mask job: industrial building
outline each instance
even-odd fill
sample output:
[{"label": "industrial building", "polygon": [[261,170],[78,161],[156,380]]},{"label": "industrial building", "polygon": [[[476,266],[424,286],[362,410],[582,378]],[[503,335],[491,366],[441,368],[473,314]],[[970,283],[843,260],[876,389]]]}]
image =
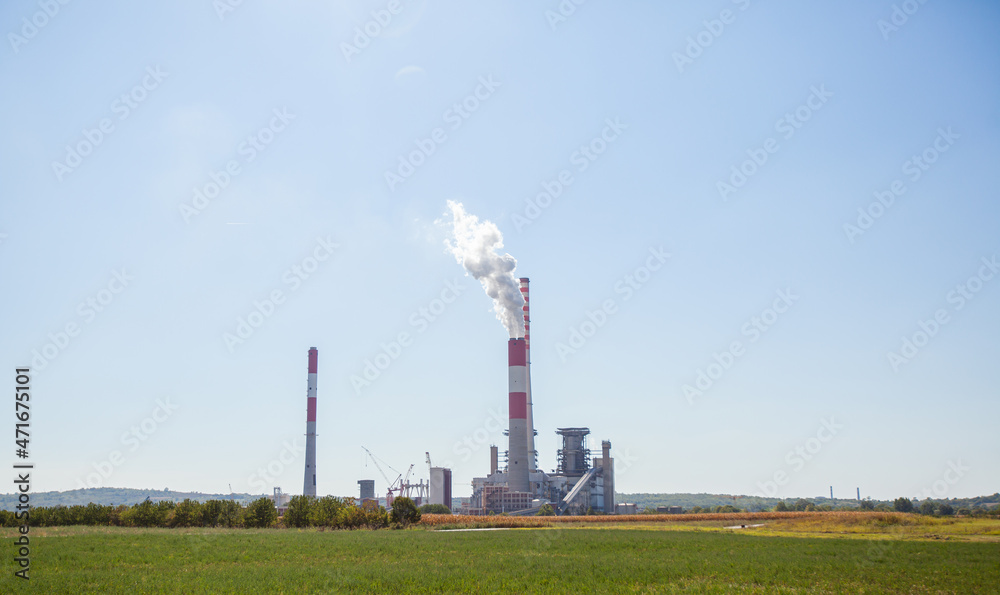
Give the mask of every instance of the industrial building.
[{"label": "industrial building", "polygon": [[452,473],[451,469],[439,467],[430,467],[429,504],[440,504],[445,506],[452,510]]},{"label": "industrial building", "polygon": [[559,428],[556,433],[562,438],[562,448],[557,451],[557,467],[551,474],[538,469],[538,456],[534,444],[533,400],[530,379],[530,307],[527,278],[520,278],[520,286],[524,301],[524,337],[508,339],[508,403],[509,407],[508,448],[504,458],[507,467],[499,469],[499,452],[496,446],[491,446],[489,475],[472,479],[473,492],[467,511],[472,514],[503,513],[532,514],[548,503],[559,514],[592,511],[615,515],[614,480],[614,462],[610,455],[611,442],[601,442],[601,457],[592,457],[586,440],[591,431],[584,427]]},{"label": "industrial building", "polygon": [[360,492],[360,501],[371,500],[375,499],[375,480],[360,480],[358,481]]},{"label": "industrial building", "polygon": [[[529,278],[519,278],[518,282],[523,301],[523,336],[508,339],[508,447],[501,460],[498,446],[490,446],[489,475],[472,479],[472,496],[461,510],[473,514],[501,513],[530,514],[549,503],[557,514],[578,514],[591,511],[615,515],[614,462],[610,454],[611,442],[601,441],[600,456],[593,456],[587,441],[591,431],[585,427],[568,427],[556,429],[563,445],[556,453],[556,468],[548,473],[539,469],[536,449],[530,365],[530,321]],[[429,453],[427,459],[430,476],[428,482],[410,483],[413,465],[403,474],[393,468],[362,446],[387,483],[386,504],[390,507],[395,497],[408,496],[418,505],[427,502],[453,508],[452,469],[432,466]],[[307,395],[307,416],[306,455],[303,494],[316,496],[316,429],[317,349],[309,349]],[[364,479],[358,481],[361,502],[376,499],[374,480]],[[396,479],[392,481],[381,465],[396,473]],[[513,328],[509,334],[518,334]]]}]

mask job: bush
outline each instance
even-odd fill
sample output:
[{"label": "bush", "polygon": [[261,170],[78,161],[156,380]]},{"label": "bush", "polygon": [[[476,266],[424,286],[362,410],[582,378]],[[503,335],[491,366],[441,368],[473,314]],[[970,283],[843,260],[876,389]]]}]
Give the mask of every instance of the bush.
[{"label": "bush", "polygon": [[420,512],[424,514],[444,514],[449,515],[453,512],[446,506],[442,504],[425,504],[420,507]]},{"label": "bush", "polygon": [[946,503],[942,503],[938,508],[938,514],[945,516],[950,516],[954,514],[954,508],[950,505]]},{"label": "bush", "polygon": [[394,524],[403,527],[405,527],[412,523],[420,522],[421,512],[410,498],[404,497],[398,497],[393,500],[390,521]]},{"label": "bush", "polygon": [[551,504],[546,503],[541,506],[539,510],[536,514],[536,516],[554,516],[555,514],[554,510]]},{"label": "bush", "polygon": [[166,527],[168,514],[174,509],[174,502],[164,501],[154,504],[149,499],[133,506],[129,509],[125,510],[121,516],[122,525],[134,527]]},{"label": "bush", "polygon": [[243,517],[243,526],[250,528],[265,528],[273,526],[277,521],[277,511],[272,500],[266,497],[262,497],[252,502],[245,511]]},{"label": "bush", "polygon": [[340,512],[345,506],[344,501],[332,496],[326,496],[314,502],[311,508],[309,520],[312,525],[324,527],[334,527],[338,526],[338,516]]},{"label": "bush", "polygon": [[286,527],[306,527],[311,524],[310,517],[315,501],[313,497],[304,495],[295,495],[290,498],[288,508],[282,518]]},{"label": "bush", "polygon": [[[375,502],[370,501],[365,503],[361,508],[353,505],[346,505],[338,512],[338,527],[350,529],[360,528],[377,529],[383,528],[388,526],[390,521],[390,517],[387,511]],[[416,511],[418,515],[420,511]]]},{"label": "bush", "polygon": [[913,512],[914,509],[912,501],[904,497],[900,497],[895,500],[893,505],[893,509],[897,512],[902,512],[906,513]]},{"label": "bush", "polygon": [[202,519],[202,505],[198,502],[190,499],[186,499],[175,506],[172,517],[169,524],[172,527],[187,527],[200,526]]}]

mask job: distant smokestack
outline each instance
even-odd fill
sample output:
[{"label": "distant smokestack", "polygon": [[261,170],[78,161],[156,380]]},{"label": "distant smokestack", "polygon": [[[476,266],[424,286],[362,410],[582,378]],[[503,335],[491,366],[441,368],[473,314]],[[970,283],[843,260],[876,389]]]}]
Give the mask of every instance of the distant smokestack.
[{"label": "distant smokestack", "polygon": [[495,445],[491,445],[490,450],[490,475],[497,473],[498,469],[498,447]]},{"label": "distant smokestack", "polygon": [[605,514],[613,514],[615,511],[614,498],[614,475],[612,461],[610,457],[611,442],[606,440],[602,442],[602,468],[604,499],[604,510]]},{"label": "distant smokestack", "polygon": [[527,377],[526,402],[527,437],[527,448],[529,471],[535,473],[537,454],[535,450],[534,438],[533,411],[530,368],[530,325],[529,302],[529,278],[519,278],[520,290],[524,300],[523,312],[524,316],[524,331]]},{"label": "distant smokestack", "polygon": [[303,495],[316,497],[316,447],[315,443],[316,433],[317,385],[318,349],[311,347],[308,353],[307,409],[306,446]]},{"label": "distant smokestack", "polygon": [[861,498],[860,497],[860,489],[858,486],[857,491],[857,499],[860,503]]},{"label": "distant smokestack", "polygon": [[529,471],[527,447],[526,393],[527,387],[527,364],[524,338],[513,338],[508,340],[509,386],[509,419],[508,486],[512,492],[529,492]]}]

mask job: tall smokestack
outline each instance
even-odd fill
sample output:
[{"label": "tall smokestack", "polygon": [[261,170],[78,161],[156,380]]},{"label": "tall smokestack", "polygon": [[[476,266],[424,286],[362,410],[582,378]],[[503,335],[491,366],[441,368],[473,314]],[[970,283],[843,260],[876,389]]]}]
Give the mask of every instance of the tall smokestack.
[{"label": "tall smokestack", "polygon": [[509,435],[508,468],[508,486],[511,492],[529,492],[529,471],[527,447],[527,433],[528,429],[526,415],[527,366],[525,338],[511,338],[508,343],[509,383]]},{"label": "tall smokestack", "polygon": [[491,476],[497,473],[498,469],[498,447],[495,445],[490,445],[490,474]]},{"label": "tall smokestack", "polygon": [[529,468],[530,472],[536,472],[536,454],[534,440],[535,434],[533,422],[533,410],[531,386],[530,365],[530,326],[529,303],[529,278],[519,278],[520,290],[524,300],[523,312],[524,316],[524,331],[527,377],[526,402],[527,442],[527,451]]},{"label": "tall smokestack", "polygon": [[307,400],[306,450],[305,457],[304,484],[303,495],[316,497],[316,451],[315,447],[316,429],[317,394],[317,381],[318,351],[316,347],[311,347],[308,353]]}]

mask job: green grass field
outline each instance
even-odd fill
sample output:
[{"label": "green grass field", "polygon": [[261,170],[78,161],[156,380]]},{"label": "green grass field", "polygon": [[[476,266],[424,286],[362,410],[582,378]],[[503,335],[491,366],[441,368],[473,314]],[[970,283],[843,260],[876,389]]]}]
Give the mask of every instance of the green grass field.
[{"label": "green grass field", "polygon": [[[668,593],[679,592],[730,593],[1000,593],[1000,542],[987,541],[911,539],[839,539],[756,535],[748,531],[727,531],[703,524],[685,530],[681,527],[574,526],[470,532],[445,532],[426,529],[363,531],[87,528],[40,528],[32,531],[32,580],[14,579],[13,555],[4,554],[4,575],[0,580],[0,592],[75,593],[438,593],[443,592]],[[3,543],[13,551],[11,530],[4,530]]]}]

